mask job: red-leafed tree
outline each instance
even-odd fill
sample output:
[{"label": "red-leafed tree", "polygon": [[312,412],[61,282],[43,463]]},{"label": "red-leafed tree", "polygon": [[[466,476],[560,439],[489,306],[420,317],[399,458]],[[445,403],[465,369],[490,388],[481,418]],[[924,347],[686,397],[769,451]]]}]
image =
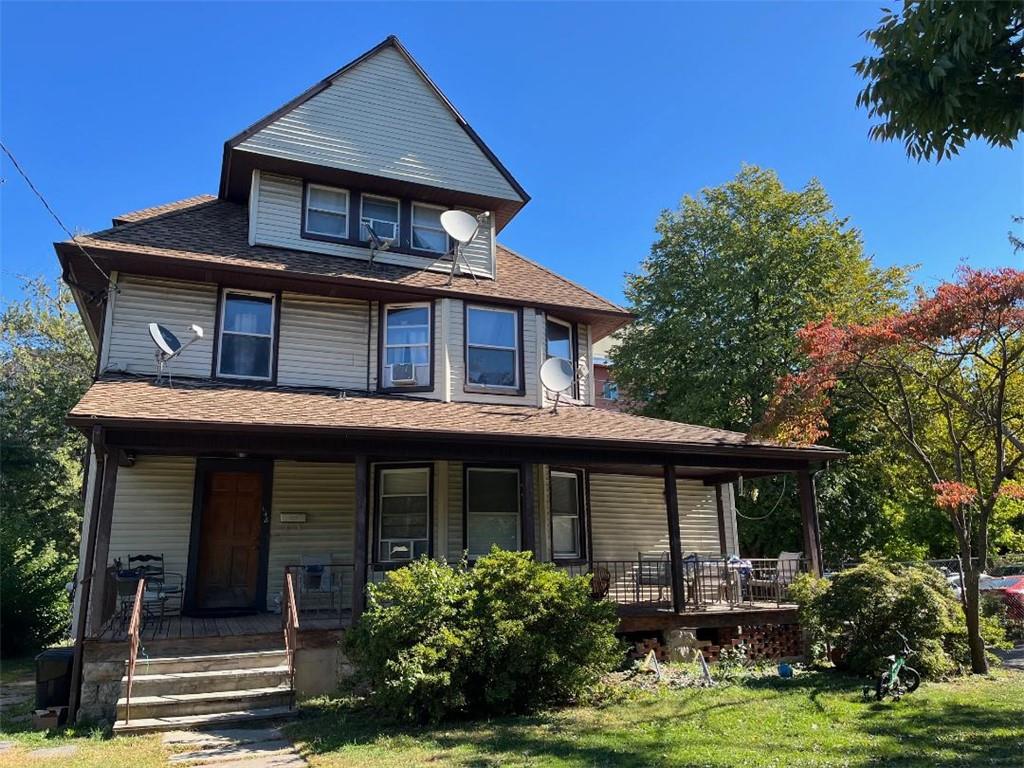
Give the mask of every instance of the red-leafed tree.
[{"label": "red-leafed tree", "polygon": [[866,325],[838,326],[829,320],[805,327],[800,333],[807,362],[806,368],[781,379],[771,407],[757,431],[788,441],[814,441],[825,435],[827,413],[833,398],[855,398],[888,428],[919,470],[916,476],[950,519],[963,565],[964,606],[974,673],[988,671],[980,624],[979,578],[989,553],[989,525],[997,503],[1019,504],[1024,495],[1024,486],[1013,479],[1024,461],[1024,272],[1015,269],[977,270],[962,266],[953,282],[941,284],[931,293],[922,292],[907,310]]}]

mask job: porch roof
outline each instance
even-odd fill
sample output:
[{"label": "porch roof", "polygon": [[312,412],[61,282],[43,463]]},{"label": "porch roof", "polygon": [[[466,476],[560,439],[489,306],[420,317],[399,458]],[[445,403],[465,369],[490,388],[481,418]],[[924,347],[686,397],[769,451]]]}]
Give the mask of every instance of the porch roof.
[{"label": "porch roof", "polygon": [[406,436],[417,439],[440,439],[522,445],[536,445],[652,452],[767,457],[808,461],[822,461],[844,457],[844,452],[824,446],[790,445],[750,438],[742,433],[624,414],[591,407],[562,405],[556,414],[551,408],[429,400],[420,398],[346,393],[329,389],[241,386],[205,380],[176,380],[173,389],[145,377],[108,376],[95,382],[68,415],[68,423],[81,428],[93,427],[215,431],[221,430],[332,435],[345,438]]}]

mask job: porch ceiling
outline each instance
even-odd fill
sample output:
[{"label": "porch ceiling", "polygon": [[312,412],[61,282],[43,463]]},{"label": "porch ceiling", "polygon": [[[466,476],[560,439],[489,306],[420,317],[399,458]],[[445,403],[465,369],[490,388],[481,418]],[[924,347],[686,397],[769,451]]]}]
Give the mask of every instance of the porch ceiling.
[{"label": "porch ceiling", "polygon": [[646,418],[587,407],[561,407],[556,414],[551,409],[351,394],[342,397],[338,390],[317,390],[276,387],[246,387],[213,382],[177,381],[173,389],[155,384],[152,379],[120,376],[97,381],[69,414],[68,423],[84,429],[99,426],[125,433],[167,433],[190,434],[193,443],[209,448],[195,433],[229,433],[236,443],[239,436],[272,435],[279,446],[285,436],[299,438],[308,449],[320,442],[326,450],[358,452],[377,442],[391,451],[402,449],[435,455],[444,450],[465,452],[470,444],[474,453],[491,448],[511,458],[511,452],[527,450],[536,461],[588,454],[589,462],[618,463],[686,464],[719,475],[724,468],[784,471],[844,456],[841,451],[819,446],[791,446],[749,439],[741,433]]}]

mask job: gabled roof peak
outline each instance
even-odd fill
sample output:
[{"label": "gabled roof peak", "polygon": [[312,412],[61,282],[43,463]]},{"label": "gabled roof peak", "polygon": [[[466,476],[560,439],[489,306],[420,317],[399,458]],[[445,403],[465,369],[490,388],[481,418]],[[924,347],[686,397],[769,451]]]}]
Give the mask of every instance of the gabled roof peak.
[{"label": "gabled roof peak", "polygon": [[[429,160],[432,144],[412,130],[408,131],[413,170],[406,167],[374,167],[350,161],[354,156],[364,160],[366,145],[357,143],[366,135],[366,114],[371,113],[365,100],[366,83],[361,91],[345,91],[344,83],[350,83],[354,71],[387,50],[393,50],[405,65],[402,86],[418,94],[413,97],[420,106],[427,105],[432,115],[452,138],[459,154],[488,180],[481,189],[465,188],[495,199],[494,208],[505,209],[504,221],[529,200],[527,193],[394,34],[384,40],[225,142],[219,196],[226,199],[242,199],[245,173],[231,167],[237,154],[257,156],[265,153],[279,161],[303,162],[294,152],[304,139],[295,133],[306,131],[320,151],[324,144],[337,148],[339,154],[333,163],[322,155],[315,161],[344,171],[383,176],[401,181],[444,187],[444,176],[430,174]],[[401,127],[387,124],[397,119],[382,109],[378,117],[385,125],[381,134]],[[323,120],[324,109],[333,110],[341,119],[313,126],[317,119]],[[401,71],[403,66],[393,57],[390,72]],[[351,110],[338,109],[339,104],[354,104]],[[370,78],[373,68],[358,77]],[[282,135],[269,138],[278,129]],[[390,65],[376,64],[377,70]],[[409,164],[408,157],[400,162]]]}]

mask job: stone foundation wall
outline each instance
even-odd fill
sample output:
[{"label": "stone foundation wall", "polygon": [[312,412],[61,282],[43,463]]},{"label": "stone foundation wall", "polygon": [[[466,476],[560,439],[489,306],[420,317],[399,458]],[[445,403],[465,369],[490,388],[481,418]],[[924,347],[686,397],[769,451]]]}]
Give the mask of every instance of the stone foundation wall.
[{"label": "stone foundation wall", "polygon": [[101,722],[113,723],[116,712],[116,706],[121,690],[121,680],[125,673],[125,660],[117,661],[90,659],[89,646],[87,646],[82,668],[82,683],[78,721],[83,722]]}]

